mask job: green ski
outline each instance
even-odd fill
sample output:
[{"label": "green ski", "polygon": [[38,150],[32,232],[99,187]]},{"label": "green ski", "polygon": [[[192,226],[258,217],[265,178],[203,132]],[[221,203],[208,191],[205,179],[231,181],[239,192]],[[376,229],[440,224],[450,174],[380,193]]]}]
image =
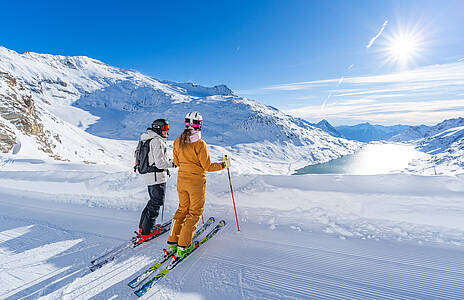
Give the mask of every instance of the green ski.
[{"label": "green ski", "polygon": [[[164,254],[157,259],[156,260],[154,264],[141,274],[128,283],[128,284],[131,288],[135,288],[139,285],[147,278],[152,274],[167,261],[169,260],[169,259],[174,253],[164,249]],[[197,238],[200,235],[212,224],[216,221],[215,220],[214,217],[210,217],[195,233],[193,237],[193,239]]]},{"label": "green ski", "polygon": [[145,294],[149,290],[158,282],[163,278],[176,266],[183,261],[188,257],[197,249],[209,240],[221,229],[225,226],[226,222],[223,220],[221,220],[216,227],[213,228],[204,238],[199,241],[195,241],[196,245],[195,248],[181,259],[175,259],[175,255],[168,266],[148,281],[139,289],[134,292],[139,297]]}]

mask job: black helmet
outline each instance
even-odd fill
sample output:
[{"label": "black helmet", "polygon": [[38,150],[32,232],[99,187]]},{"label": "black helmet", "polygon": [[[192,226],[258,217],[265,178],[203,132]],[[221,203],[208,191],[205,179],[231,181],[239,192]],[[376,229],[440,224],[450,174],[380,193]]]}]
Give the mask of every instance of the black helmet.
[{"label": "black helmet", "polygon": [[162,136],[162,131],[168,131],[169,129],[169,124],[167,120],[163,119],[158,119],[152,122],[152,130],[154,131],[161,136]]}]

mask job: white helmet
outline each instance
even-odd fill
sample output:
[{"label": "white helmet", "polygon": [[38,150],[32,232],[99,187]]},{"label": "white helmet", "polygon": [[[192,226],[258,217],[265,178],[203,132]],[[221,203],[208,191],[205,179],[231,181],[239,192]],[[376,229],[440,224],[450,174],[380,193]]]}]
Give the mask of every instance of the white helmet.
[{"label": "white helmet", "polygon": [[190,112],[186,114],[185,118],[185,122],[186,128],[196,128],[201,129],[202,127],[203,118],[199,112]]}]

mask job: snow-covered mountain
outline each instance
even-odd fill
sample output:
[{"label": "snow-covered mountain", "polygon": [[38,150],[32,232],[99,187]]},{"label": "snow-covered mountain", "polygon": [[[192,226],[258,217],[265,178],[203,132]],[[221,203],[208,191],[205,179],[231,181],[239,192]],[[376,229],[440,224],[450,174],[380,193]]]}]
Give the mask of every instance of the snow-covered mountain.
[{"label": "snow-covered mountain", "polygon": [[455,118],[451,119],[445,120],[433,126],[427,126],[423,125],[417,126],[411,126],[406,130],[397,135],[394,136],[389,140],[392,141],[404,142],[409,141],[415,141],[420,139],[432,137],[446,130],[457,127],[464,126],[464,118]]},{"label": "snow-covered mountain", "polygon": [[381,126],[383,125],[373,125],[367,122],[351,126],[348,125],[338,126],[335,127],[338,132],[348,139],[353,140],[364,142],[378,141],[383,140],[387,140],[409,128],[409,126],[405,125]]},{"label": "snow-covered mountain", "polygon": [[464,173],[464,118],[457,118],[446,120],[430,128],[424,133],[422,138],[414,141],[418,149],[431,155],[429,157],[414,161],[412,164],[411,170],[425,174],[459,174]]},{"label": "snow-covered mountain", "polygon": [[454,143],[459,142],[464,138],[464,118],[455,118],[446,120],[432,127],[426,132],[424,134],[423,138],[417,141],[417,145],[421,150],[430,154],[436,154],[448,151],[452,147]]},{"label": "snow-covered mountain", "polygon": [[[258,162],[248,170],[258,172],[271,163],[279,174],[309,164],[327,161],[352,152],[358,148],[358,143],[334,137],[300,119],[291,117],[272,107],[235,95],[225,84],[209,88],[192,84],[158,80],[135,71],[121,69],[107,65],[97,60],[80,56],[72,57],[32,53],[19,54],[0,46],[0,70],[1,74],[0,97],[3,107],[0,117],[2,152],[11,152],[14,146],[26,143],[30,146],[21,149],[47,149],[49,155],[62,160],[111,163],[123,157],[130,161],[130,142],[121,147],[117,146],[118,140],[137,140],[154,119],[164,117],[171,122],[171,136],[176,137],[183,129],[183,119],[186,112],[193,110],[201,111],[205,120],[203,136],[208,143],[212,144],[212,153],[218,155],[228,152],[234,153],[236,158],[246,157]],[[21,112],[21,117],[36,125],[35,135],[12,121],[8,114],[13,110]],[[111,159],[104,158],[109,151]],[[26,111],[34,117],[26,116]]]},{"label": "snow-covered mountain", "polygon": [[431,128],[432,127],[424,125],[420,125],[418,126],[411,126],[402,132],[394,136],[389,139],[390,141],[399,142],[404,142],[421,139],[421,138],[425,137],[427,133]]}]

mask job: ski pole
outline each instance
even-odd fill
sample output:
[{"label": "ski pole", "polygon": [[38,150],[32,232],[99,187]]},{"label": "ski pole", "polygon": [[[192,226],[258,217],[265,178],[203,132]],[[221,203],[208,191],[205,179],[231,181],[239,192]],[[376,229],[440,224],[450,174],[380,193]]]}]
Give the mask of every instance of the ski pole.
[{"label": "ski pole", "polygon": [[161,224],[163,224],[164,216],[164,203],[163,205],[161,217]]},{"label": "ski pole", "polygon": [[204,224],[204,219],[202,214],[201,218],[202,220],[202,224]]},{"label": "ski pole", "polygon": [[[238,220],[236,209],[234,197],[232,185],[231,179],[230,172],[229,168],[227,168],[228,173],[228,177],[231,191],[231,194],[233,202],[234,209],[236,221],[238,232],[240,232]],[[227,155],[225,155],[225,159],[227,159]]]}]

